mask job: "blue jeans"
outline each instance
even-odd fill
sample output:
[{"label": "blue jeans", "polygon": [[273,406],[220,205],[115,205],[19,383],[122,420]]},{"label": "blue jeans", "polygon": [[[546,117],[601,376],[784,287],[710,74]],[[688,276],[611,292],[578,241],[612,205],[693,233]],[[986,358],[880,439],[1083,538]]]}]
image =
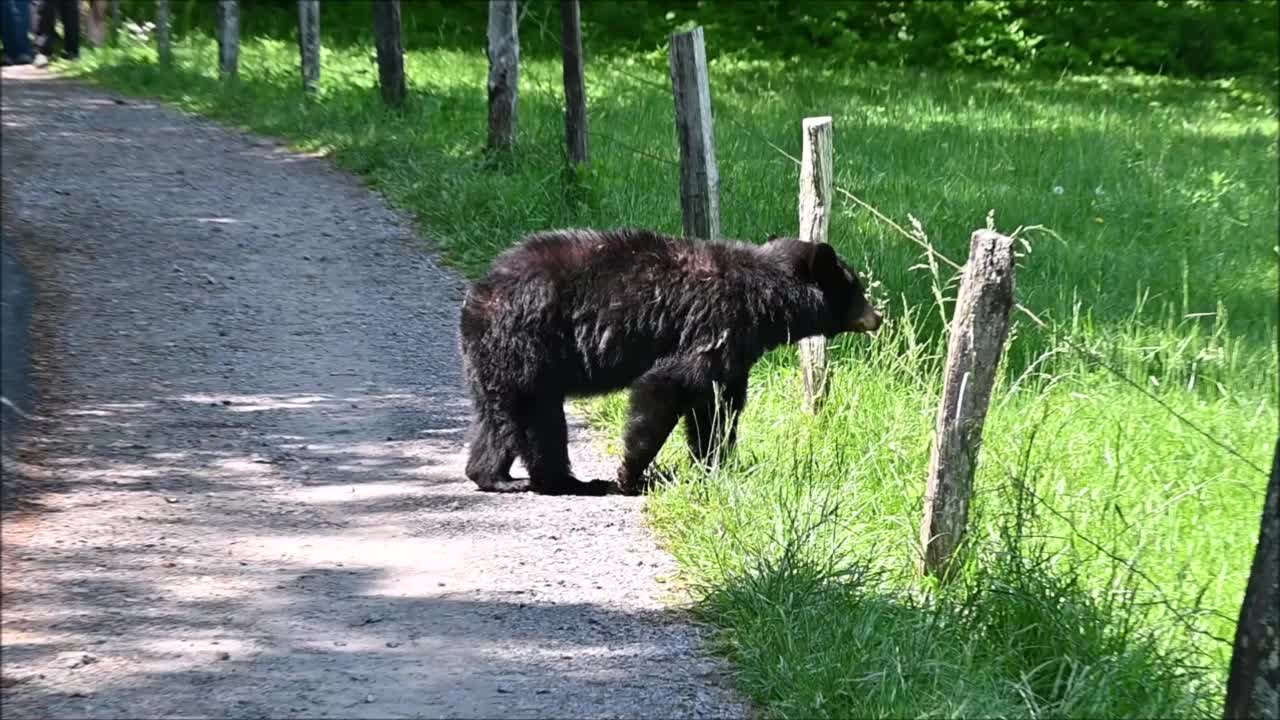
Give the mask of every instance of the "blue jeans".
[{"label": "blue jeans", "polygon": [[0,0],[0,29],[2,29],[4,55],[8,58],[15,60],[22,57],[30,58],[32,54],[32,47],[29,34],[31,5],[29,0]]}]

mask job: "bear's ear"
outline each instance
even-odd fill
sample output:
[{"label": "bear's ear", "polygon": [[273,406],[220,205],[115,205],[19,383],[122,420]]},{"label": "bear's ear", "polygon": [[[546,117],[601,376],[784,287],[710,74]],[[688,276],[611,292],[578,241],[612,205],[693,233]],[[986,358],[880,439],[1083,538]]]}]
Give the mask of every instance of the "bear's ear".
[{"label": "bear's ear", "polygon": [[839,260],[832,245],[825,243],[808,244],[810,248],[807,261],[807,276],[812,281],[822,282],[839,274]]},{"label": "bear's ear", "polygon": [[766,251],[774,257],[779,259],[792,273],[805,282],[825,283],[840,273],[839,261],[833,247],[826,243],[810,243],[791,238],[782,238],[779,242],[770,246]]}]

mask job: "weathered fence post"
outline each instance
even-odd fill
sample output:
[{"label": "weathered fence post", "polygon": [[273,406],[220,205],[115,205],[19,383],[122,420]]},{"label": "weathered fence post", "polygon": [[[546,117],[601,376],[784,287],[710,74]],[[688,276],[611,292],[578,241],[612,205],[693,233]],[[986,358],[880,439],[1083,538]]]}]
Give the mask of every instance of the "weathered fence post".
[{"label": "weathered fence post", "polygon": [[396,106],[402,104],[407,93],[403,62],[404,51],[401,30],[401,17],[399,0],[377,0],[373,5],[375,39],[380,89],[382,98],[387,105]]},{"label": "weathered fence post", "polygon": [[235,78],[238,74],[239,38],[239,0],[218,0],[217,11],[217,39],[219,51],[219,74],[225,78]]},{"label": "weathered fence post", "polygon": [[316,92],[320,74],[320,0],[298,0],[299,16],[299,42],[301,61],[301,72],[304,91],[311,93]]},{"label": "weathered fence post", "polygon": [[1243,720],[1247,718],[1280,718],[1280,440],[1276,446],[1261,517],[1259,536],[1245,593],[1238,619],[1233,652],[1229,668],[1224,714],[1225,720]]},{"label": "weathered fence post", "polygon": [[1012,239],[989,230],[973,232],[969,259],[965,265],[951,325],[943,391],[936,422],[935,439],[931,454],[921,537],[923,548],[921,568],[924,573],[945,579],[948,566],[965,533],[972,486],[987,410],[1009,325],[1009,315],[1014,302],[1014,260]]},{"label": "weathered fence post", "polygon": [[561,0],[560,8],[563,75],[565,99],[565,122],[567,150],[570,166],[581,166],[588,162],[587,106],[586,101],[584,65],[582,46],[579,0]]},{"label": "weathered fence post", "polygon": [[487,36],[487,54],[489,62],[488,89],[489,116],[488,145],[490,149],[507,150],[513,147],[516,141],[519,74],[519,50],[517,4],[516,0],[490,0],[489,5]]},{"label": "weathered fence post", "polygon": [[703,30],[698,26],[692,30],[671,35],[670,64],[675,106],[676,125],[680,154],[680,187],[684,232],[686,236],[714,239],[720,236],[719,197],[719,176],[715,155],[713,122]]},{"label": "weathered fence post", "polygon": [[[799,212],[799,240],[824,244],[827,240],[832,194],[833,125],[831,116],[807,118],[803,119],[803,146],[800,179]],[[826,342],[823,336],[802,339],[799,348],[804,384],[804,402],[806,411],[816,413],[820,407],[826,391]]]},{"label": "weathered fence post", "polygon": [[168,66],[172,64],[171,35],[171,17],[169,0],[156,0],[156,32],[158,59],[161,66]]}]

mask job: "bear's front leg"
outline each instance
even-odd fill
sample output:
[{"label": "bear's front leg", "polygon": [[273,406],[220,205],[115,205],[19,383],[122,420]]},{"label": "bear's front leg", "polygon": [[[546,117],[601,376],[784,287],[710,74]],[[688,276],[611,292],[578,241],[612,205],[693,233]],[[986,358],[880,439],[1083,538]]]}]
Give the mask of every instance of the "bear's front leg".
[{"label": "bear's front leg", "polygon": [[633,385],[630,397],[629,417],[624,434],[624,457],[617,475],[618,486],[624,494],[637,495],[644,491],[648,484],[645,477],[646,471],[675,426],[681,414],[687,409],[689,393],[683,382],[672,373],[652,370]]}]

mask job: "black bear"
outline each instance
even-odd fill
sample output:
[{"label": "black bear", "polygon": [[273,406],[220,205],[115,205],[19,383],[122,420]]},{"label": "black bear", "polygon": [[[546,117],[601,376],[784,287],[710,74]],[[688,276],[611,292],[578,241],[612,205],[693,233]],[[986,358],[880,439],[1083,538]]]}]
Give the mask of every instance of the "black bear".
[{"label": "black bear", "polygon": [[[830,246],[772,237],[763,245],[740,242],[691,240],[638,229],[602,231],[572,229],[535,233],[496,259],[487,275],[470,286],[461,310],[461,339],[475,422],[466,474],[482,491],[532,491],[550,494],[602,494],[614,488],[612,482],[579,482],[570,471],[564,400],[631,388],[629,416],[624,435],[624,458],[617,474],[617,489],[630,495],[642,491],[644,473],[681,417],[686,418],[687,442],[695,459],[706,463],[733,446],[751,367],[768,349],[807,337],[877,330],[882,320],[866,298],[858,277]],[[513,480],[508,472],[518,455],[528,469],[529,481]]]}]

